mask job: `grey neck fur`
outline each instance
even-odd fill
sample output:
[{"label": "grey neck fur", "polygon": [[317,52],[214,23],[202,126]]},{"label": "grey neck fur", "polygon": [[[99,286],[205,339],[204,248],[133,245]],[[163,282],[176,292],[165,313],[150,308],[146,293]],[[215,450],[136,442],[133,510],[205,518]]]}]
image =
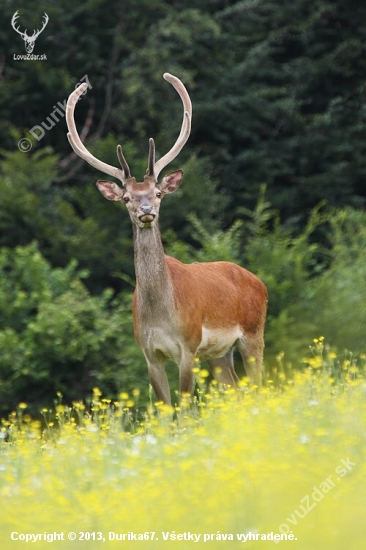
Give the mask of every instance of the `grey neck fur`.
[{"label": "grey neck fur", "polygon": [[174,304],[171,282],[168,273],[165,260],[165,256],[159,229],[157,223],[151,228],[140,228],[133,224],[134,242],[134,256],[136,277],[138,288],[138,306],[139,310],[148,316],[153,315],[155,318],[160,313],[165,316],[172,311]]}]

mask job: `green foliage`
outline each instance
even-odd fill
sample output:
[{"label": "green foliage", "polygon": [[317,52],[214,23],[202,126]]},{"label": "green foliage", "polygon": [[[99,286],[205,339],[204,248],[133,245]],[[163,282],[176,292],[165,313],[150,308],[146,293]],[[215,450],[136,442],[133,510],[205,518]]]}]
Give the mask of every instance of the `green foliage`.
[{"label": "green foliage", "polygon": [[118,289],[118,281],[112,277],[113,273],[123,265],[124,270],[131,276],[133,272],[133,261],[131,253],[130,224],[126,216],[121,215],[120,207],[102,200],[95,186],[90,183],[71,187],[54,185],[57,170],[57,158],[49,148],[43,148],[31,155],[19,152],[3,152],[4,158],[0,168],[0,200],[3,207],[0,213],[1,246],[15,247],[17,245],[25,245],[34,240],[39,242],[40,249],[47,259],[55,266],[65,266],[73,258],[77,259],[81,268],[89,270],[91,275],[87,285],[95,292],[100,292],[113,281]]},{"label": "green foliage", "polygon": [[[122,4],[109,0],[90,0],[78,5],[66,0],[56,3],[40,0],[36,9],[24,0],[9,0],[3,7],[4,24],[0,32],[5,62],[0,91],[0,146],[7,150],[16,149],[18,140],[9,130],[9,120],[22,136],[29,137],[27,130],[47,120],[56,104],[65,100],[76,83],[86,74],[92,87],[77,107],[77,125],[82,128],[89,112],[91,121],[86,145],[99,148],[99,142],[109,135],[112,146],[107,155],[114,161],[117,141],[134,143],[139,160],[146,157],[149,136],[156,138],[158,157],[171,147],[179,131],[181,107],[175,92],[161,77],[165,71],[176,74],[185,82],[192,96],[194,110],[192,136],[181,155],[183,161],[196,153],[208,160],[228,199],[223,215],[226,226],[235,218],[237,207],[247,203],[254,206],[261,183],[266,181],[269,199],[285,219],[301,216],[325,197],[328,204],[362,206],[365,202],[364,176],[365,123],[366,38],[364,24],[366,9],[364,3],[339,0],[294,0],[290,3],[276,0],[247,0],[238,2],[194,0],[172,3],[165,0],[125,0]],[[68,186],[77,180],[86,181],[89,168],[71,158],[64,121],[62,117],[32,150],[51,145],[61,159],[58,178]],[[35,52],[47,54],[47,62],[15,61],[13,55],[23,53],[24,43],[11,27],[10,20],[16,9],[20,12],[20,24],[35,29],[43,12],[49,13],[49,23],[36,42]]]},{"label": "green foliage", "polygon": [[332,241],[332,261],[329,269],[324,272],[319,280],[314,280],[310,286],[310,300],[304,310],[304,315],[308,322],[312,320],[320,333],[340,351],[351,349],[356,352],[366,352],[366,312],[365,308],[366,298],[366,216],[365,212],[346,208],[342,210],[334,212],[330,219],[331,227],[330,233]]},{"label": "green foliage", "polygon": [[241,221],[237,221],[229,230],[225,232],[216,228],[213,232],[208,231],[203,222],[198,219],[194,214],[187,217],[192,227],[192,237],[202,247],[197,249],[193,246],[178,240],[175,234],[171,231],[167,232],[165,237],[167,253],[186,263],[190,263],[194,261],[204,262],[211,261],[229,261],[239,263],[239,248],[240,230],[242,226]]},{"label": "green foliage", "polygon": [[59,390],[71,399],[87,395],[95,385],[115,393],[122,387],[129,386],[148,388],[145,362],[134,341],[130,296],[112,300],[112,290],[106,290],[99,296],[91,297],[83,282],[88,273],[76,271],[76,261],[63,268],[52,268],[39,252],[35,243],[24,247],[18,247],[12,250],[3,248],[0,254],[0,275],[3,282],[0,292],[0,309],[2,313],[0,327],[0,394],[3,408],[14,407],[19,398],[32,402],[49,399]]},{"label": "green foliage", "polygon": [[365,132],[361,129],[365,121],[365,29],[361,22],[365,17],[365,5],[361,3],[346,3],[342,0],[296,0],[290,3],[276,0],[247,1],[230,3],[222,2],[214,16],[220,27],[221,58],[215,53],[215,74],[200,73],[197,140],[201,145],[205,142],[218,167],[219,176],[231,198],[226,216],[235,211],[237,205],[249,200],[252,206],[256,199],[261,182],[267,182],[269,200],[288,219],[303,213],[324,198],[332,205],[352,204],[358,206],[365,203],[364,184]]},{"label": "green foliage", "polygon": [[317,333],[315,328],[308,324],[306,329],[302,326],[301,317],[301,310],[308,302],[310,295],[309,284],[313,277],[318,281],[324,268],[323,262],[328,253],[317,243],[311,241],[314,231],[328,220],[328,214],[321,213],[322,203],[312,211],[308,221],[301,233],[295,234],[282,226],[277,212],[271,209],[271,204],[264,199],[264,186],[256,207],[252,213],[245,211],[249,217],[247,242],[244,254],[245,266],[263,280],[267,287],[269,295],[266,344],[270,356],[284,350],[291,357],[295,357],[299,352],[298,345],[303,346]]}]

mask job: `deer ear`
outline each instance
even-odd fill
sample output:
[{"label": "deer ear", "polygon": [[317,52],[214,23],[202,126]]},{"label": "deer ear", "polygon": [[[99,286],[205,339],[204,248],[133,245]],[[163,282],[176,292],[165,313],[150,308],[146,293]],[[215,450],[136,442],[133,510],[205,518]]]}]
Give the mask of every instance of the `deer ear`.
[{"label": "deer ear", "polygon": [[163,178],[161,183],[157,186],[164,194],[168,194],[174,192],[179,187],[183,177],[183,170],[178,170],[176,171],[171,173],[167,175]]},{"label": "deer ear", "polygon": [[106,181],[98,180],[96,184],[99,190],[106,199],[114,201],[119,201],[123,198],[124,192],[117,184],[112,182]]}]

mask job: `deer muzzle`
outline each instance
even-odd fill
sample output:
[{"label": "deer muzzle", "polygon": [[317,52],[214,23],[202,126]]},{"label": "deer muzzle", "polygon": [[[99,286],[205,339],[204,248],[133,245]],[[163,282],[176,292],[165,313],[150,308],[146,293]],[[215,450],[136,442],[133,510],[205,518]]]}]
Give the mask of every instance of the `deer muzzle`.
[{"label": "deer muzzle", "polygon": [[146,223],[151,223],[154,219],[155,217],[154,208],[151,204],[147,204],[145,205],[141,205],[139,209],[140,210],[139,219],[141,222]]}]

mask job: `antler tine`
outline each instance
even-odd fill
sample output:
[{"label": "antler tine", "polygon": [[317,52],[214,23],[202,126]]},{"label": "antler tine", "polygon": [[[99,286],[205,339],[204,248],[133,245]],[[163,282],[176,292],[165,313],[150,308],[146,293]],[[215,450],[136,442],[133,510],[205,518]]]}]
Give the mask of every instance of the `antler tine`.
[{"label": "antler tine", "polygon": [[17,10],[14,14],[11,21],[11,24],[14,30],[19,33],[22,37],[26,34],[26,30],[23,34],[19,29],[20,28],[18,25],[18,28],[15,25],[19,16],[19,10]]},{"label": "antler tine", "polygon": [[123,154],[121,145],[118,145],[117,148],[117,156],[123,170],[124,174],[124,179],[127,179],[131,177],[131,175],[129,167],[127,163]]},{"label": "antler tine", "polygon": [[177,156],[189,138],[191,128],[192,106],[188,93],[183,83],[176,77],[166,72],[163,76],[165,80],[172,84],[180,96],[183,103],[184,112],[182,126],[178,139],[170,151],[155,163],[154,170],[156,179],[157,178],[161,170]]},{"label": "antler tine", "polygon": [[14,24],[16,23],[16,20],[18,17],[19,10],[17,10],[13,15],[11,22],[11,23],[14,28]]},{"label": "antler tine", "polygon": [[147,175],[153,177],[154,177],[155,156],[155,146],[154,139],[150,137],[149,142],[149,151],[148,164],[148,168]]},{"label": "antler tine", "polygon": [[74,119],[74,112],[76,103],[87,87],[87,83],[83,83],[71,93],[68,99],[66,109],[66,120],[69,132],[67,136],[72,147],[76,154],[78,155],[90,164],[95,168],[111,176],[119,179],[124,185],[124,174],[121,170],[103,162],[94,157],[86,148],[82,142],[77,131]]},{"label": "antler tine", "polygon": [[38,35],[43,31],[47,24],[49,20],[49,18],[47,14],[45,12],[43,16],[42,16],[44,19],[41,30],[38,30],[37,28]]},{"label": "antler tine", "polygon": [[34,30],[32,38],[33,37],[37,38],[39,36],[46,26],[49,20],[49,18],[47,14],[45,12],[43,16],[44,20],[42,23],[42,27],[43,28]]}]

